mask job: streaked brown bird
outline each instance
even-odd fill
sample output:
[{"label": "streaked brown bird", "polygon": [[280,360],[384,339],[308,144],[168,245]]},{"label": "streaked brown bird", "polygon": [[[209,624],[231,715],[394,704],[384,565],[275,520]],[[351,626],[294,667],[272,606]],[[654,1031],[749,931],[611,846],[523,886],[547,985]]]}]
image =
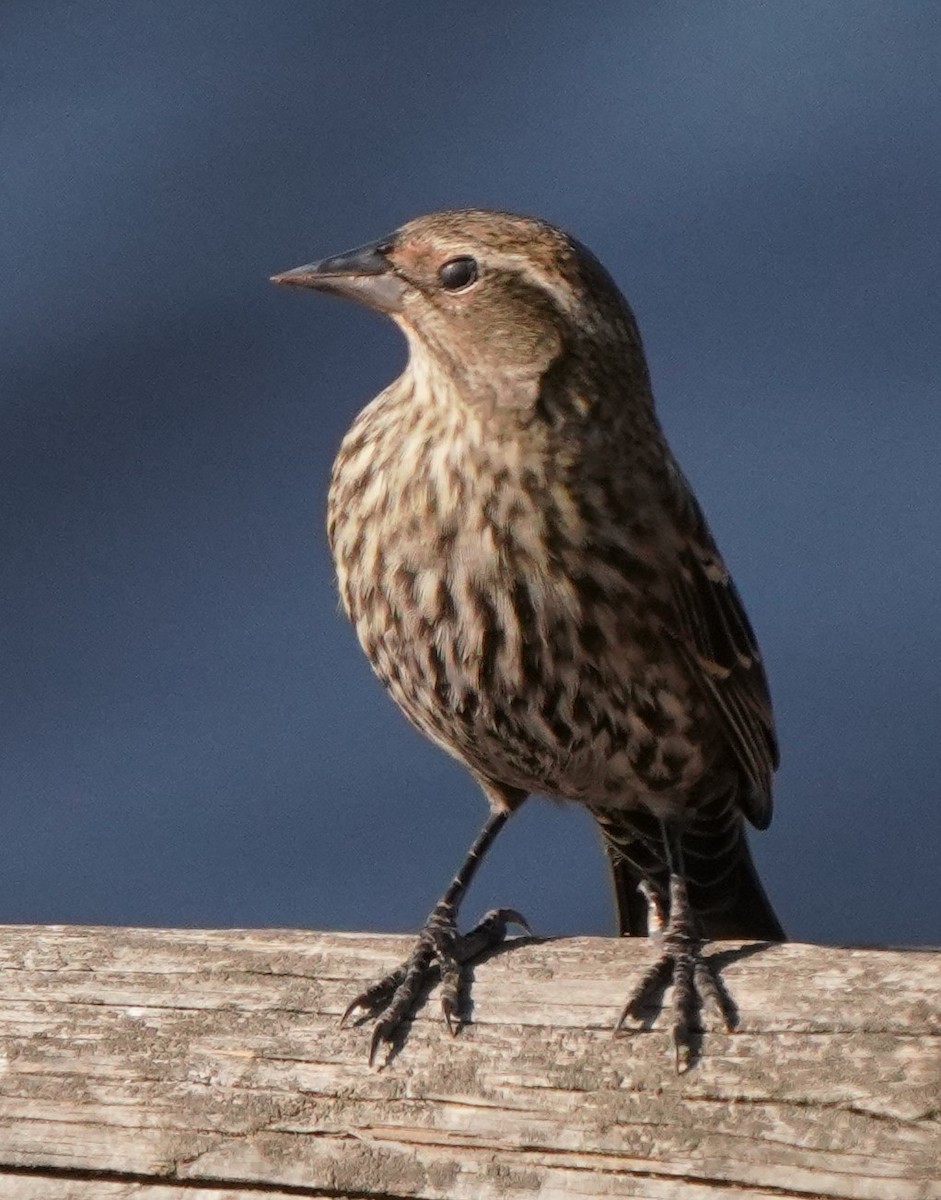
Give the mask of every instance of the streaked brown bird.
[{"label": "streaked brown bird", "polygon": [[453,1033],[461,1019],[461,965],[505,936],[507,923],[526,923],[513,909],[495,910],[463,938],[455,926],[459,905],[484,854],[512,812],[533,792],[586,805],[598,822],[611,864],[621,933],[645,936],[651,923],[662,931],[661,956],[631,993],[617,1026],[642,1015],[673,983],[673,1035],[679,1069],[690,1064],[698,1040],[701,1002],[714,1000],[731,1027],[735,1009],[702,947],[711,938],[783,940],[785,936],[757,877],[746,840],[745,821],[764,829],[772,818],[771,781],[777,754],[767,683],[752,628],[693,493],[673,457],[655,414],[646,362],[635,318],[611,277],[579,241],[543,221],[501,212],[466,209],[419,217],[377,243],[273,277],[279,283],[336,293],[388,314],[404,332],[411,353],[404,373],[361,412],[340,446],[329,491],[328,529],[343,603],[374,670],[412,723],[470,770],[490,802],[490,815],[457,874],[432,912],[408,961],[357,997],[347,1012],[377,1015],[369,1059],[397,1036],[430,979],[441,973],[443,1015]]}]

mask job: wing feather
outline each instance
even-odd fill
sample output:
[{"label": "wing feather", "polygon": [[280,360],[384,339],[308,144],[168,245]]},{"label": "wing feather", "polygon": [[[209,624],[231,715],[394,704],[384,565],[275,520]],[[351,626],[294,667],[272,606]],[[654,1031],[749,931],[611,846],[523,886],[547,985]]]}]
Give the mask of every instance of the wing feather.
[{"label": "wing feather", "polygon": [[698,504],[682,476],[678,472],[681,541],[673,584],[673,606],[678,626],[673,632],[685,657],[700,678],[730,740],[731,748],[751,785],[741,797],[744,813],[755,826],[765,829],[772,815],[771,778],[779,760],[770,695],[758,643],[737,590],[720,556]]}]

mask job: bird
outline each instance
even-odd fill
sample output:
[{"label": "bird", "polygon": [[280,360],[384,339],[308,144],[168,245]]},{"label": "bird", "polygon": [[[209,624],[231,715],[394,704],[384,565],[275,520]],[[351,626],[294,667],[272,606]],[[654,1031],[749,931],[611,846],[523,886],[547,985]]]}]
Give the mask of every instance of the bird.
[{"label": "bird", "polygon": [[731,1031],[738,1013],[705,946],[714,939],[784,941],[786,936],[754,867],[745,826],[768,827],[778,750],[766,675],[752,625],[691,488],[669,448],[656,413],[647,363],[635,315],[610,274],[578,239],[542,219],[494,210],[463,208],[416,217],[379,241],[275,275],[272,282],[350,298],[392,319],[404,334],[410,354],[403,372],[358,414],[340,445],[329,484],[327,528],[342,604],[375,673],[409,721],[468,770],[488,799],[488,819],[424,925],[407,960],[355,997],[343,1017],[375,1020],[368,1060],[395,1049],[429,985],[438,980],[444,1019],[453,1034],[462,1023],[466,963],[528,923],[515,908],[495,909],[465,935],[458,932],[459,907],[484,855],[510,817],[532,794],[584,805],[596,820],[609,862],[621,935],[659,937],[659,957],[631,990],[615,1028],[642,1017],[672,988],[672,1039],[678,1072],[695,1062],[704,1002],[715,1003]]}]

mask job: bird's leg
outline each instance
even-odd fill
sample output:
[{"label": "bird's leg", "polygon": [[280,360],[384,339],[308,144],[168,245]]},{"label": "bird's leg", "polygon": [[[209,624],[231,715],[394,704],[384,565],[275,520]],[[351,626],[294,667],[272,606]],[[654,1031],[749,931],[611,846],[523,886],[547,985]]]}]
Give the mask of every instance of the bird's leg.
[{"label": "bird's leg", "polygon": [[638,885],[638,890],[643,896],[647,903],[648,909],[648,928],[651,935],[660,935],[666,926],[667,918],[667,905],[664,898],[653,884],[647,880],[642,880]]},{"label": "bird's leg", "polygon": [[510,815],[507,809],[491,814],[469,850],[458,872],[424,924],[414,948],[407,960],[356,997],[341,1017],[341,1025],[360,1009],[363,1015],[383,1014],[375,1025],[371,1041],[369,1061],[372,1066],[382,1043],[390,1044],[421,998],[425,988],[436,976],[440,976],[442,1012],[449,1031],[455,1035],[461,1024],[461,995],[464,978],[462,966],[504,940],[508,924],[517,924],[529,932],[529,925],[517,911],[508,909],[493,909],[465,935],[458,934],[456,922],[459,907],[483,857]]},{"label": "bird's leg", "polygon": [[672,980],[673,1039],[678,1073],[688,1070],[695,1056],[696,1043],[701,1032],[699,1014],[704,1000],[709,1000],[718,1008],[730,1033],[735,1027],[735,1008],[723,985],[711,960],[702,956],[704,942],[689,901],[679,836],[663,824],[663,841],[669,868],[669,913],[660,937],[662,953],[641,979],[631,994],[616,1024],[616,1030],[621,1030],[628,1018],[641,1019],[645,1010],[658,1001]]}]

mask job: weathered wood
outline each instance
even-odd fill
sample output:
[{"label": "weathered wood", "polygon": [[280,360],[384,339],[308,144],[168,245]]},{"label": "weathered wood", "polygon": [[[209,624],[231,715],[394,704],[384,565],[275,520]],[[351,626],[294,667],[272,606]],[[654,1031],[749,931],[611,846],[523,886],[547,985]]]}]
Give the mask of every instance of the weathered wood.
[{"label": "weathered wood", "polygon": [[381,1071],[366,1067],[368,1028],[338,1029],[337,1019],[354,992],[405,953],[408,938],[281,931],[216,931],[10,927],[0,930],[0,1197],[4,1200],[181,1200],[280,1200],[300,1196],[490,1200],[497,1197],[643,1197],[653,1200],[759,1197],[852,1197],[856,1200],[934,1200],[941,1197],[941,953],[855,950],[793,945],[761,950],[725,945],[725,978],[743,1014],[738,1034],[708,1033],[701,1065],[680,1078],[673,1071],[665,1019],[651,1031],[613,1037],[611,1030],[630,983],[654,953],[648,941],[577,939],[515,946],[474,968],[474,1022],[452,1041],[432,1000],[419,1015],[403,1050]]}]

